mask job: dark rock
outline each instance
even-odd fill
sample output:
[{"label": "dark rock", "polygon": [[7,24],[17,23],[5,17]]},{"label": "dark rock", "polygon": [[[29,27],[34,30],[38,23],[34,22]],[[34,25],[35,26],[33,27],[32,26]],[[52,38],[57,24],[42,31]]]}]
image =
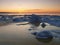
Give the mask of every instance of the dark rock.
[{"label": "dark rock", "polygon": [[29,22],[30,23],[33,25],[38,26],[40,25],[41,21],[40,22],[40,17],[36,15],[32,14],[34,15],[30,15],[32,16],[28,19],[30,19]]},{"label": "dark rock", "polygon": [[30,31],[33,29],[28,29]]},{"label": "dark rock", "polygon": [[44,31],[40,32],[37,32],[36,34],[36,38],[38,41],[45,42],[50,42],[53,38],[52,34],[48,31]]},{"label": "dark rock", "polygon": [[15,18],[14,20],[13,18],[13,22],[20,22],[20,19],[19,18]]},{"label": "dark rock", "polygon": [[52,34],[48,31],[41,31],[43,32],[39,32],[36,34],[36,38],[46,38],[44,39],[52,37]]},{"label": "dark rock", "polygon": [[43,22],[41,26],[44,28],[45,28],[46,24],[44,23]]},{"label": "dark rock", "polygon": [[36,36],[37,32],[33,32],[32,34]]}]

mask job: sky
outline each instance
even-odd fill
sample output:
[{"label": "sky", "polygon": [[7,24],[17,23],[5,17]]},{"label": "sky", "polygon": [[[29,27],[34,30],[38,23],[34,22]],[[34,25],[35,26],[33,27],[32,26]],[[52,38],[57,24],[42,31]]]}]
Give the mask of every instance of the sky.
[{"label": "sky", "polygon": [[0,12],[30,12],[28,11],[33,12],[60,12],[60,0],[0,0]]}]

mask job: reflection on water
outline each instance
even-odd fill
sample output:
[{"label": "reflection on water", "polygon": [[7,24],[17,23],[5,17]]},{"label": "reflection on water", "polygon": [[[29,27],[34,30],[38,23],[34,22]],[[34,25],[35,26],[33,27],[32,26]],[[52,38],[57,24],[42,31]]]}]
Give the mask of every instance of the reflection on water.
[{"label": "reflection on water", "polygon": [[[14,23],[4,26],[0,26],[0,44],[3,45],[60,45],[60,28],[55,26],[52,26],[47,23],[45,23],[46,25],[46,27],[44,28],[41,27],[41,24],[37,27],[33,25],[33,26],[30,24],[17,26],[16,24],[20,24],[18,23]],[[52,38],[48,39],[46,38],[44,39],[36,38],[40,32],[45,31],[45,30],[51,32],[53,36],[53,40]],[[30,34],[34,32],[37,32],[37,36],[36,34],[34,35]],[[27,29],[31,29],[32,28],[32,30],[30,31]],[[45,42],[50,42],[48,43],[43,43]],[[22,22],[25,23],[27,22]],[[31,27],[31,26],[32,26],[33,27]],[[35,29],[35,30],[34,31],[34,29]],[[49,32],[49,34],[50,34],[50,33]]]},{"label": "reflection on water", "polygon": [[52,39],[43,39],[37,38],[37,39],[39,42],[48,43],[52,41]]}]

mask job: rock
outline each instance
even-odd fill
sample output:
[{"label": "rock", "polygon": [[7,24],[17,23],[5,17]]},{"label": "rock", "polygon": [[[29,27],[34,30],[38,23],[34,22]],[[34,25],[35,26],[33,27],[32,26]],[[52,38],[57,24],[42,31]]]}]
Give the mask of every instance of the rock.
[{"label": "rock", "polygon": [[36,36],[37,32],[34,32],[31,34]]},{"label": "rock", "polygon": [[40,25],[41,21],[40,22],[40,17],[34,14],[30,16],[32,17],[29,18],[29,23],[33,25],[38,27]]},{"label": "rock", "polygon": [[33,29],[28,29],[30,31]]},{"label": "rock", "polygon": [[36,38],[42,38],[46,39],[47,38],[51,38],[52,36],[52,34],[48,31],[41,31],[43,32],[39,32],[36,34]]},{"label": "rock", "polygon": [[36,39],[42,42],[50,42],[53,38],[52,34],[48,31],[43,31],[36,34]]},{"label": "rock", "polygon": [[41,24],[42,28],[45,28],[46,24],[44,23]]},{"label": "rock", "polygon": [[13,18],[13,22],[20,22],[20,19],[19,18],[15,18],[14,20]]},{"label": "rock", "polygon": [[40,32],[35,32],[31,34],[35,35],[37,40],[41,42],[48,42],[52,41],[53,37],[51,33],[52,32],[47,31],[44,31]]}]

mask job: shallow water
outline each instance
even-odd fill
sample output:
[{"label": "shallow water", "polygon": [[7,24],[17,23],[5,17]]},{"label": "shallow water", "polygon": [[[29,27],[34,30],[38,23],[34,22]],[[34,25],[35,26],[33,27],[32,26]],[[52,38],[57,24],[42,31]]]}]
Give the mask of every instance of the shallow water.
[{"label": "shallow water", "polygon": [[[59,33],[60,29],[60,28],[55,26],[52,26],[47,23],[46,22],[47,26],[44,28],[41,27],[41,26],[33,28],[36,30],[32,30],[30,31],[28,30],[32,27],[31,26],[30,24],[17,26],[16,24],[20,24],[18,23],[13,23],[8,25],[2,26],[0,26],[0,45],[60,45],[60,36],[59,38],[60,35],[55,31],[56,32],[52,35],[59,35],[56,37],[54,37],[52,41],[48,43],[41,42],[36,39],[34,35],[30,34],[33,32],[37,31],[37,32],[45,30],[50,30],[48,31],[53,30],[57,30]],[[23,23],[25,23],[24,21]]]}]

